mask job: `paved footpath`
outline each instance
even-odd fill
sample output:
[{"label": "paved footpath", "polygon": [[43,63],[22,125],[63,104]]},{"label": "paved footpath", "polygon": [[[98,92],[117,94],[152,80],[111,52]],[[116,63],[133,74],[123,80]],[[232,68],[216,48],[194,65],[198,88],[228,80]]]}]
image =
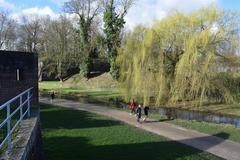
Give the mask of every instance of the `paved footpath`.
[{"label": "paved footpath", "polygon": [[[234,142],[229,140],[225,140],[220,138],[203,133],[198,132],[193,130],[187,129],[171,124],[163,122],[154,122],[154,121],[147,123],[142,123],[140,124],[136,122],[136,116],[130,116],[129,113],[110,108],[111,107],[105,107],[100,105],[90,104],[85,104],[73,101],[60,99],[56,99],[53,104],[68,108],[71,108],[95,113],[111,117],[115,119],[148,131],[168,138],[198,149],[204,151],[208,152],[222,158],[229,160],[240,160],[240,143]],[[50,104],[50,100],[46,98],[40,98],[40,102]]]}]

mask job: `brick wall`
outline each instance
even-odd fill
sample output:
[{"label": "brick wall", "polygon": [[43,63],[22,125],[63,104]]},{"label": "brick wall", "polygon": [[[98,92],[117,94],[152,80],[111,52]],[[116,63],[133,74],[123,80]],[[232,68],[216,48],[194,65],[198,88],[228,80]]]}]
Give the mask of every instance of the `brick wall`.
[{"label": "brick wall", "polygon": [[[33,98],[32,104],[38,104],[38,59],[37,54],[33,53],[20,52],[4,51],[0,51],[0,104],[1,104],[12,98],[18,94],[31,87],[34,87]],[[17,79],[17,69],[20,69],[20,79],[18,82]]]}]

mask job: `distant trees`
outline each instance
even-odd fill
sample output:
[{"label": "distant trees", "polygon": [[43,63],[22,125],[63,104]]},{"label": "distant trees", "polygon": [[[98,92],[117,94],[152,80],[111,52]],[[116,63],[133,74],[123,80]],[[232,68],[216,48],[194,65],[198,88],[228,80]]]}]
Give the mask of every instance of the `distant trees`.
[{"label": "distant trees", "polygon": [[133,0],[107,0],[105,1],[104,12],[103,20],[104,24],[104,28],[103,30],[105,34],[106,40],[105,40],[107,48],[107,52],[108,60],[111,66],[110,72],[112,76],[115,80],[119,78],[119,68],[116,62],[116,59],[118,55],[118,49],[121,45],[121,33],[125,23],[124,17],[126,16],[127,12],[131,6],[133,2]]},{"label": "distant trees", "polygon": [[79,52],[74,48],[75,38],[75,31],[73,25],[70,20],[65,16],[67,15],[60,15],[58,19],[52,21],[45,26],[46,27],[44,32],[43,35],[42,39],[44,47],[44,51],[42,57],[44,57],[46,62],[47,59],[52,59],[52,61],[49,65],[47,64],[49,68],[47,69],[51,70],[51,63],[55,64],[54,68],[53,68],[57,78],[62,81],[64,80],[64,77],[68,76],[68,70],[72,68],[76,68],[78,64],[77,60],[78,58],[77,52]]},{"label": "distant trees", "polygon": [[[78,24],[77,33],[79,34],[80,50],[80,56],[81,54],[80,63],[80,69],[81,73],[86,77],[88,77],[90,73],[90,69],[92,64],[92,58],[97,50],[102,50],[98,48],[104,48],[100,45],[106,45],[107,50],[107,54],[108,60],[111,66],[111,70],[110,71],[113,78],[117,79],[119,75],[118,67],[116,63],[117,51],[121,44],[121,39],[120,35],[125,23],[124,18],[128,10],[132,4],[133,0],[107,0],[100,4],[100,1],[94,0],[71,0],[65,3],[64,8],[65,12],[77,15],[78,17]],[[100,34],[96,33],[97,27],[93,25],[96,24],[99,17],[102,11],[104,10],[103,14],[104,30],[105,37],[104,44],[98,41],[98,40],[102,39]],[[93,36],[97,36],[96,38]]]},{"label": "distant trees", "polygon": [[22,17],[22,24],[18,26],[19,30],[17,34],[18,38],[18,42],[17,49],[20,50],[30,52],[37,52],[37,45],[39,45],[42,31],[41,21],[41,17],[40,17],[36,15],[32,15],[27,17],[27,16]]},{"label": "distant trees", "polygon": [[[220,75],[219,66],[224,66],[223,62],[227,64],[232,62],[234,56],[239,45],[239,20],[237,14],[233,12],[220,10],[213,7],[200,9],[200,10],[186,15],[178,12],[172,13],[162,20],[157,22],[150,28],[146,28],[142,26],[137,26],[129,36],[125,44],[121,47],[118,61],[121,71],[121,76],[120,80],[127,96],[125,98],[133,97],[144,100],[145,105],[149,105],[150,102],[158,105],[167,103],[170,104],[183,101],[188,101],[198,106],[209,99],[229,103],[236,101],[236,91],[239,91],[239,85],[235,85],[240,81],[222,79]],[[227,77],[235,79],[230,73]],[[235,90],[230,86],[235,86]],[[227,82],[235,82],[231,84]]]},{"label": "distant trees", "polygon": [[[210,99],[217,102],[233,103],[237,98],[237,92],[240,90],[238,77],[231,73],[226,73],[226,66],[236,65],[239,59],[235,55],[239,50],[240,35],[238,14],[231,11],[224,11],[213,7],[201,9],[198,11],[187,14],[177,12],[173,12],[160,21],[156,21],[152,27],[138,26],[122,40],[122,33],[125,22],[124,17],[133,3],[133,0],[106,0],[102,1],[94,0],[70,0],[64,4],[64,13],[57,18],[53,19],[49,17],[40,17],[32,15],[31,17],[23,17],[21,22],[16,22],[9,17],[6,13],[0,12],[0,49],[37,52],[39,56],[41,71],[45,76],[63,81],[69,76],[80,71],[83,76],[89,77],[91,70],[91,65],[95,58],[101,57],[107,59],[111,67],[110,71],[113,78],[118,80],[122,85],[125,90],[126,98],[134,97],[143,100],[146,105],[153,103],[158,105],[163,104],[172,104],[177,102],[188,101],[200,105]],[[104,23],[102,29],[101,17]]]},{"label": "distant trees", "polygon": [[16,22],[8,17],[7,13],[6,13],[2,11],[0,13],[0,49],[2,49],[13,50],[15,46],[14,45],[15,40],[17,39],[16,34]]},{"label": "distant trees", "polygon": [[[76,73],[79,69],[79,64],[78,60],[80,51],[78,43],[78,36],[76,36],[76,31],[73,24],[73,20],[62,13],[57,19],[52,19],[48,16],[44,17],[40,17],[36,15],[33,15],[29,17],[22,17],[21,23],[14,27],[18,29],[18,32],[16,32],[17,38],[15,42],[15,49],[19,51],[33,52],[37,52],[39,56],[39,61],[41,64],[41,70],[40,74],[44,74],[45,77],[56,78],[62,81],[71,74]],[[41,75],[38,76],[42,77]]]},{"label": "distant trees", "polygon": [[[132,4],[133,0],[106,0],[102,1],[94,0],[70,0],[65,2],[63,7],[64,13],[53,19],[47,16],[45,17],[37,15],[25,15],[17,22],[11,19],[6,13],[2,12],[0,14],[0,49],[13,50],[32,52],[38,52],[41,63],[41,73],[48,77],[57,78],[62,81],[70,74],[79,71],[85,77],[89,77],[92,67],[95,58],[104,58],[111,66],[111,73],[113,78],[116,79],[119,77],[119,68],[116,63],[116,59],[118,54],[118,49],[121,45],[121,35],[125,22],[124,17]],[[102,27],[102,21],[104,24],[104,30]]]},{"label": "distant trees", "polygon": [[94,52],[94,48],[91,46],[93,33],[92,27],[96,17],[99,15],[100,10],[100,6],[99,1],[95,0],[70,0],[69,2],[65,2],[64,10],[68,13],[75,14],[78,16],[78,24],[77,33],[79,34],[80,50],[81,57],[79,57],[80,59],[80,72],[85,76],[83,77],[88,77],[90,73],[91,63],[92,63],[91,56],[92,52]]}]

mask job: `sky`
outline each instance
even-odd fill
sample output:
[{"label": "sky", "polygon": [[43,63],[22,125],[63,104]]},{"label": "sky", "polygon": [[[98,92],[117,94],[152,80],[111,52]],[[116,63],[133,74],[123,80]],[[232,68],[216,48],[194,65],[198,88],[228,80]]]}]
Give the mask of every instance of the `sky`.
[{"label": "sky", "polygon": [[[161,19],[165,17],[169,11],[174,10],[178,10],[184,12],[190,12],[196,10],[201,7],[208,6],[214,4],[222,8],[240,10],[240,0],[136,0],[134,4],[129,11],[125,18],[126,20],[126,27],[130,29],[139,24],[151,25],[152,21],[157,19]],[[69,0],[0,0],[0,10],[7,10],[8,14],[15,19],[17,19],[23,15],[35,14],[44,15],[50,15],[50,17],[55,18],[62,12],[62,7],[64,3]]]}]

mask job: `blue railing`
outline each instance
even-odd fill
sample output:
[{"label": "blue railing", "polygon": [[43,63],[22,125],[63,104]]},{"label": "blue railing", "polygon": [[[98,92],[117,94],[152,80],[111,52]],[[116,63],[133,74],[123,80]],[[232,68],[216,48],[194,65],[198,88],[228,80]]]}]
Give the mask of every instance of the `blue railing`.
[{"label": "blue railing", "polygon": [[[0,146],[0,150],[6,143],[8,148],[9,149],[13,148],[12,143],[12,135],[16,129],[20,124],[21,127],[22,122],[26,115],[28,116],[26,117],[30,117],[30,103],[32,96],[32,92],[33,88],[30,88],[25,91],[21,93],[7,102],[0,106],[1,121],[3,121],[0,124],[0,130],[4,131],[8,134],[1,136]],[[15,118],[19,113],[19,117],[14,121],[13,122],[13,117]],[[4,116],[6,117],[2,119],[2,116]],[[6,112],[3,111],[6,109]]]}]

